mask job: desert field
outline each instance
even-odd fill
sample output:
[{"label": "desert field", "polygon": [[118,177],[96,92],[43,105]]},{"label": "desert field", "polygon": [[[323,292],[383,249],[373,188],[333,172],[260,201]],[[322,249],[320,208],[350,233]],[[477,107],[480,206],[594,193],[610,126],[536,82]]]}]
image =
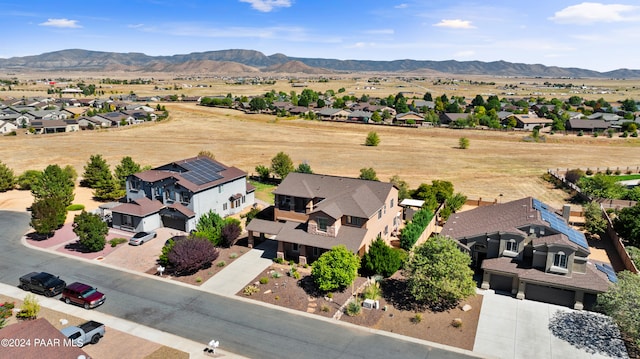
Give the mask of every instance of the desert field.
[{"label": "desert field", "polygon": [[[452,181],[456,191],[475,199],[506,201],[530,195],[558,207],[567,200],[565,193],[552,187],[540,178],[547,169],[585,167],[595,169],[620,168],[624,173],[628,167],[637,173],[640,162],[640,139],[631,139],[549,134],[545,143],[523,142],[524,133],[430,128],[405,128],[312,121],[297,119],[277,119],[270,115],[246,115],[238,111],[202,107],[186,103],[165,103],[170,115],[170,120],[118,129],[47,135],[24,135],[0,137],[0,159],[18,174],[30,169],[44,169],[48,164],[73,165],[80,175],[91,154],[101,154],[113,168],[125,156],[130,156],[139,164],[155,166],[193,156],[202,150],[210,151],[223,163],[253,173],[256,165],[269,165],[272,157],[281,150],[290,155],[295,165],[306,160],[315,173],[358,177],[360,168],[373,167],[380,180],[385,181],[397,174],[413,188],[422,183],[438,179]],[[381,143],[376,147],[364,146],[365,136],[373,129],[380,135]],[[465,150],[457,148],[460,136],[470,139],[470,147]]]}]

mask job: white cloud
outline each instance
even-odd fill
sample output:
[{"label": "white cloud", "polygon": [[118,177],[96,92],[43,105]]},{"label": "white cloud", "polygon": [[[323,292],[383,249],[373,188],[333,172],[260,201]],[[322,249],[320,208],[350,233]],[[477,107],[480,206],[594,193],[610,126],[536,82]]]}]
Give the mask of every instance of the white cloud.
[{"label": "white cloud", "polygon": [[39,24],[41,26],[46,26],[62,28],[80,28],[83,27],[77,24],[77,20],[61,19],[48,19],[47,21]]},{"label": "white cloud", "polygon": [[432,26],[441,27],[443,27],[457,29],[472,29],[476,27],[472,25],[471,26],[471,22],[467,20],[455,19],[444,19],[437,23]]},{"label": "white cloud", "polygon": [[373,29],[371,30],[367,30],[363,32],[367,34],[378,35],[392,35],[396,32],[392,29]]},{"label": "white cloud", "polygon": [[615,22],[640,21],[640,7],[636,6],[619,4],[608,4],[585,2],[575,5],[569,6],[555,13],[554,16],[549,18],[551,20],[561,24],[586,24],[608,22],[606,23]]},{"label": "white cloud", "polygon": [[394,6],[394,8],[399,9],[403,9],[408,7],[408,4],[404,3],[401,3],[401,4]]},{"label": "white cloud", "polygon": [[274,8],[283,7],[290,7],[292,4],[292,0],[238,0],[241,2],[249,3],[253,9],[263,12],[271,12]]},{"label": "white cloud", "polygon": [[460,51],[454,54],[454,56],[459,58],[462,57],[471,57],[477,54],[476,53],[476,52],[472,50],[463,50],[465,51]]},{"label": "white cloud", "polygon": [[132,29],[141,28],[145,25],[141,23],[139,24],[131,24],[126,27],[130,28],[134,28]]}]

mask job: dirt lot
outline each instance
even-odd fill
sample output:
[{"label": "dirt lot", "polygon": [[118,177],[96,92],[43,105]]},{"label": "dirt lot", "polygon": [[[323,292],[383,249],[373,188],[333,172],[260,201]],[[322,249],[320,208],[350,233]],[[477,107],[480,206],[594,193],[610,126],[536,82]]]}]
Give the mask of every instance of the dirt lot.
[{"label": "dirt lot", "polygon": [[[271,115],[247,115],[231,110],[197,107],[193,104],[165,104],[172,116],[169,121],[113,130],[34,136],[0,137],[0,159],[18,174],[28,169],[42,169],[51,163],[74,166],[80,175],[91,154],[102,154],[112,168],[125,156],[131,156],[135,161],[144,165],[156,165],[196,155],[201,150],[211,151],[222,162],[253,173],[256,165],[268,165],[272,157],[281,150],[288,153],[296,165],[306,160],[316,173],[350,176],[358,176],[360,168],[373,167],[382,181],[397,174],[415,188],[421,183],[437,179],[452,181],[456,189],[471,198],[511,200],[530,195],[559,208],[566,200],[564,192],[550,188],[540,177],[548,168],[605,167],[626,169],[640,164],[640,139],[565,136],[559,134],[548,136],[546,144],[522,142],[524,134],[519,132],[493,132],[470,130],[400,128],[300,120],[277,120]],[[367,132],[376,130],[382,140],[378,147],[363,146]],[[459,137],[470,138],[470,148],[464,151],[458,148]]]}]

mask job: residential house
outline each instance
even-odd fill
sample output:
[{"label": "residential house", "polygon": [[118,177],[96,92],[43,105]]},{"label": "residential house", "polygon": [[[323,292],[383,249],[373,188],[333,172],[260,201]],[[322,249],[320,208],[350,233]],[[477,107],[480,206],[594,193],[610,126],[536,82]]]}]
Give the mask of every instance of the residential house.
[{"label": "residential house", "polygon": [[99,113],[92,117],[96,118],[97,117],[111,121],[111,126],[130,125],[136,122],[135,117],[128,114],[117,111],[113,111],[115,112]]},{"label": "residential house", "polygon": [[508,121],[512,118],[514,118],[516,122],[516,128],[527,130],[532,130],[536,127],[542,127],[553,124],[553,120],[542,117],[538,117],[534,112],[531,112],[527,114],[512,114],[511,116],[507,117],[506,121]]},{"label": "residential house", "polygon": [[397,114],[393,120],[393,123],[396,124],[403,125],[412,124],[422,125],[425,121],[424,116],[420,114],[413,112],[405,112],[407,113],[403,113]]},{"label": "residential house", "polygon": [[254,187],[247,183],[245,172],[235,167],[229,167],[208,157],[200,156],[174,162],[129,176],[126,182],[126,203],[111,209],[113,227],[131,231],[149,231],[164,226],[187,232],[193,230],[201,216],[212,211],[223,217],[238,213],[254,204]]},{"label": "residential house", "polygon": [[368,111],[356,110],[357,111],[352,111],[348,116],[348,120],[350,121],[354,121],[358,122],[367,123],[369,122],[373,113]]},{"label": "residential house", "polygon": [[112,121],[103,118],[98,116],[90,117],[83,116],[76,119],[81,130],[95,128],[108,128],[112,126]]},{"label": "residential house", "polygon": [[349,117],[350,111],[345,110],[341,109],[331,108],[324,108],[317,112],[318,117],[323,120],[345,120]]},{"label": "residential house", "polygon": [[67,119],[65,120],[33,120],[30,127],[34,129],[36,134],[46,134],[55,133],[74,132],[81,130],[77,121],[73,119]]},{"label": "residential house", "polygon": [[465,119],[470,115],[467,113],[441,113],[439,116],[440,124],[445,125],[449,125],[459,119]]},{"label": "residential house", "polygon": [[249,234],[249,244],[253,245],[255,233],[260,233],[260,237],[272,235],[278,243],[277,258],[296,260],[302,264],[312,262],[325,252],[338,245],[344,245],[352,252],[362,256],[367,252],[370,244],[379,236],[389,244],[400,223],[401,210],[398,204],[398,190],[393,184],[384,182],[363,180],[354,178],[302,173],[289,173],[274,192],[275,202],[273,221],[254,218],[247,227]]},{"label": "residential house", "polygon": [[623,119],[623,117],[613,113],[596,112],[591,115],[587,116],[587,119],[592,120],[603,120],[609,122],[617,121]]},{"label": "residential house", "polygon": [[63,120],[68,118],[72,116],[71,112],[66,111],[56,110],[32,110],[27,113],[32,116],[34,120]]},{"label": "residential house", "polygon": [[[44,318],[39,318],[34,320],[22,320],[7,326],[0,330],[0,338],[3,344],[2,349],[2,357],[7,358],[91,358],[88,354],[77,345],[72,345],[61,331]],[[8,339],[10,343],[17,343],[14,345],[6,345]]]},{"label": "residential house", "polygon": [[413,107],[415,111],[419,111],[424,112],[423,109],[431,110],[435,109],[435,103],[434,101],[420,100],[413,100],[411,103],[411,107]]},{"label": "residential house", "polygon": [[578,131],[587,131],[591,132],[602,131],[606,130],[612,125],[608,122],[600,119],[596,120],[576,119],[571,119],[566,122],[565,126],[567,130]]},{"label": "residential house", "polygon": [[6,134],[11,132],[15,132],[18,128],[16,124],[13,122],[0,119],[0,134]]},{"label": "residential house", "polygon": [[[608,290],[611,283],[617,280],[610,265],[589,259],[590,250],[584,234],[568,225],[565,219],[545,204],[530,197],[506,203],[480,207],[471,210],[453,214],[442,228],[441,234],[451,238],[457,242],[462,250],[469,253],[475,265],[483,271],[482,288],[508,292],[520,299],[530,299],[568,306],[578,309],[592,306],[595,302],[597,294]],[[562,213],[568,218],[571,209],[567,205]]]}]

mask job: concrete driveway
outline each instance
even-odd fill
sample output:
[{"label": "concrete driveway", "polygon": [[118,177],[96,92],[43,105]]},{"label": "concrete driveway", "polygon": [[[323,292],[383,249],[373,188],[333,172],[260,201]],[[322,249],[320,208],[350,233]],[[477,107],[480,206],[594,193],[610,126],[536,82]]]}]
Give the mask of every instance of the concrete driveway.
[{"label": "concrete driveway", "polygon": [[528,300],[518,300],[512,297],[496,294],[489,290],[481,292],[484,295],[473,352],[490,357],[497,358],[536,359],[543,358],[558,359],[581,358],[611,358],[604,355],[588,353],[554,336],[548,328],[550,318],[558,311],[571,312],[570,308]]}]

